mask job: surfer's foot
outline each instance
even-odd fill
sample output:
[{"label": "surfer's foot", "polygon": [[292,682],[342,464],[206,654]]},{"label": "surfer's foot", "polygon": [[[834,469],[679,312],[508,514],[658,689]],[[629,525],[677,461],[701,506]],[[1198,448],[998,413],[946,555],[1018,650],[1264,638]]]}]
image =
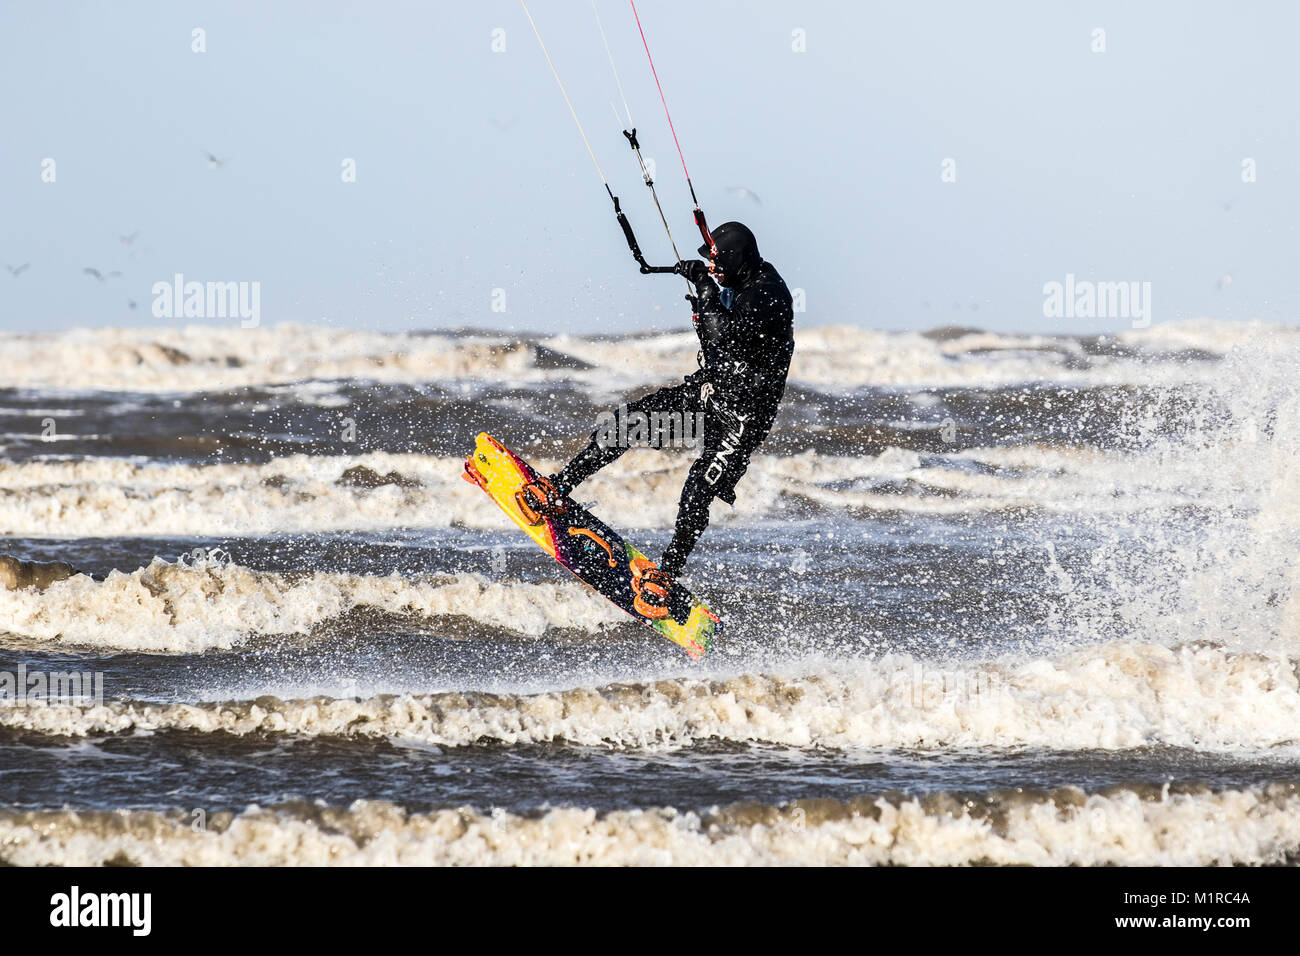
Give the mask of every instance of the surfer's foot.
[{"label": "surfer's foot", "polygon": [[673,580],[671,575],[656,566],[651,565],[644,568],[633,578],[634,600],[634,608],[642,615],[653,620],[659,620],[669,615],[670,596],[673,589]]},{"label": "surfer's foot", "polygon": [[669,613],[678,624],[685,625],[690,617],[692,599],[686,588],[680,584],[675,584],[670,590],[668,605]]},{"label": "surfer's foot", "polygon": [[567,502],[565,496],[550,477],[538,476],[535,480],[525,485],[515,496],[515,500],[526,520],[533,525],[540,524],[543,520],[561,517],[567,509]]}]

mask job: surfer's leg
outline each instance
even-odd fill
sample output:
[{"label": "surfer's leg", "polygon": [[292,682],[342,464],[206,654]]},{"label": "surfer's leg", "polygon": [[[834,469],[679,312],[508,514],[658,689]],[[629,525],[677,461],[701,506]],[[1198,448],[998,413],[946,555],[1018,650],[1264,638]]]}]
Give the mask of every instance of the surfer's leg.
[{"label": "surfer's leg", "polygon": [[578,485],[602,468],[616,460],[630,447],[641,442],[635,440],[641,429],[635,424],[650,420],[650,416],[662,413],[676,411],[680,412],[695,390],[692,386],[684,384],[661,389],[605,414],[592,434],[586,447],[558,473],[551,479],[561,493],[567,495]]},{"label": "surfer's leg", "polygon": [[682,490],[674,535],[659,565],[662,570],[675,577],[684,566],[688,557],[709,523],[709,507],[715,497],[733,505],[735,501],[735,485],[747,470],[752,452],[766,436],[773,417],[772,409],[748,407],[743,411],[734,411],[721,401],[711,404],[705,428],[705,450],[691,468]]},{"label": "surfer's leg", "polygon": [[673,537],[659,564],[660,569],[674,577],[679,575],[689,556],[709,522],[709,507],[716,494],[714,486],[707,481],[710,466],[715,464],[715,457],[707,451],[691,468],[682,490]]}]

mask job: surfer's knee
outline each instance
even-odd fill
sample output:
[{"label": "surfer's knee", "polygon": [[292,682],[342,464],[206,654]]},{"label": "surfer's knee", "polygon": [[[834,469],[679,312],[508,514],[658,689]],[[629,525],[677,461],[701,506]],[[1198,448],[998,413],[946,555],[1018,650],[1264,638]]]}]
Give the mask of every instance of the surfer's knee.
[{"label": "surfer's knee", "polygon": [[691,466],[682,490],[679,511],[683,513],[687,511],[702,511],[707,516],[709,506],[717,493],[716,482],[710,482],[708,478],[711,459],[706,453]]}]

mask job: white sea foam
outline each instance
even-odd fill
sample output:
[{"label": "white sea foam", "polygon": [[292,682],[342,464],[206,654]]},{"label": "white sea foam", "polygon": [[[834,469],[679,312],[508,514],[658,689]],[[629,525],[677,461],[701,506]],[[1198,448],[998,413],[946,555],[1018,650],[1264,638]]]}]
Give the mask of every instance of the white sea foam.
[{"label": "white sea foam", "polygon": [[82,329],[51,333],[0,333],[0,385],[25,388],[122,390],[144,392],[185,392],[320,380],[413,382],[506,377],[512,380],[543,377],[535,366],[533,348],[493,335],[455,337],[447,335],[420,336],[401,333],[383,333],[288,324],[255,329],[193,325],[180,328]]},{"label": "white sea foam", "polygon": [[[987,387],[1039,382],[1070,384],[1177,383],[1213,381],[1215,362],[1182,362],[1182,354],[1193,349],[1207,357],[1222,357],[1241,345],[1266,340],[1276,353],[1300,353],[1300,329],[1278,324],[1194,320],[1138,330],[1126,329],[1111,338],[1123,348],[1118,355],[1089,354],[1077,338],[972,331],[939,338],[918,332],[885,332],[850,326],[798,328],[790,382],[832,390],[869,385],[900,387],[947,386]],[[635,381],[655,381],[679,375],[684,363],[691,365],[698,345],[692,333],[641,339],[632,350],[624,340],[595,340],[564,336],[546,340],[550,347]]]},{"label": "white sea foam", "polygon": [[[377,381],[395,383],[508,379],[514,383],[570,378],[597,388],[674,380],[694,368],[698,342],[692,332],[635,334],[609,340],[560,336],[543,339],[540,344],[593,365],[585,370],[547,368],[530,344],[496,332],[478,335],[383,333],[287,324],[250,329],[227,326],[77,330],[49,333],[0,333],[0,385],[20,388],[181,392],[324,380]],[[1114,338],[1128,351],[1118,355],[1088,355],[1078,339],[981,331],[936,338],[913,332],[881,332],[850,326],[799,328],[791,381],[818,387],[959,385],[984,386],[1041,381],[1080,383],[1211,380],[1214,364],[1171,361],[1165,353],[1194,349],[1209,356],[1223,356],[1240,344],[1267,338],[1274,349],[1300,349],[1300,330],[1280,325],[1199,320],[1119,332]]]},{"label": "white sea foam", "polygon": [[1276,783],[1265,787],[1215,792],[1193,787],[1149,792],[1118,788],[1091,795],[1072,787],[1036,795],[999,793],[976,802],[944,794],[904,801],[871,796],[843,803],[821,800],[803,801],[778,807],[745,806],[702,812],[683,812],[667,808],[600,813],[577,807],[554,808],[535,816],[456,809],[412,814],[390,803],[359,801],[347,808],[295,807],[213,814],[200,829],[187,812],[0,811],[0,861],[20,866],[131,864],[151,866],[202,865],[964,865],[1216,865],[1293,863],[1300,852],[1300,797],[1294,784]]},{"label": "white sea foam", "polygon": [[77,648],[164,653],[198,653],[241,645],[254,636],[308,634],[361,608],[403,616],[415,630],[422,627],[437,631],[449,617],[465,617],[484,625],[523,635],[539,635],[555,627],[591,631],[626,620],[622,612],[566,575],[551,583],[489,582],[474,574],[411,578],[401,575],[375,576],[303,571],[289,574],[255,572],[237,565],[206,562],[193,566],[156,559],[148,566],[130,573],[114,572],[100,583],[82,574],[39,590],[0,591],[0,632],[23,640]]},{"label": "white sea foam", "polygon": [[[0,464],[0,525],[13,535],[75,537],[148,535],[211,537],[456,526],[492,530],[512,529],[511,521],[477,489],[461,480],[461,458],[376,453],[353,456],[289,456],[261,464],[154,464],[114,458]],[[854,510],[950,514],[1008,509],[1109,513],[1169,507],[1198,501],[1212,476],[1193,468],[1156,470],[1140,454],[1036,447],[1011,449],[973,449],[941,456],[890,448],[875,456],[830,456],[809,451],[791,456],[755,455],[734,508],[714,504],[714,522],[755,522],[808,505],[843,513]],[[583,485],[578,496],[621,528],[672,528],[689,457],[636,449]],[[341,481],[345,470],[361,465],[384,475],[396,470],[409,486],[358,487]],[[560,467],[558,459],[537,459],[532,463],[544,472]]]},{"label": "white sea foam", "polygon": [[1300,742],[1300,691],[1295,660],[1205,646],[1170,648],[1117,642],[1014,663],[925,662],[900,654],[829,666],[820,662],[790,676],[750,673],[724,678],[682,678],[524,694],[492,694],[474,691],[374,696],[364,700],[327,698],[184,704],[109,701],[103,704],[37,704],[0,707],[0,725],[61,737],[171,729],[208,733],[381,737],[455,747],[486,740],[512,745],[554,741],[611,748],[680,748],[708,739],[823,748],[913,748],[1042,747],[1063,750],[1172,746],[1214,751],[1292,749]]}]

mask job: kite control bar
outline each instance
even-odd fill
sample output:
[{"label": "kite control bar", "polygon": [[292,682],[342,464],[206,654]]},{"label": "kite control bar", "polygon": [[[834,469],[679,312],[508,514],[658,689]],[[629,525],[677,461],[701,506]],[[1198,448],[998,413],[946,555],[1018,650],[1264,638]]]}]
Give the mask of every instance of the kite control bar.
[{"label": "kite control bar", "polygon": [[606,183],[607,190],[613,203],[616,216],[621,227],[630,250],[639,267],[641,274],[683,274],[680,261],[672,266],[652,266],[647,263],[641,250],[630,223],[625,214],[621,209],[620,202]]},{"label": "kite control bar", "polygon": [[[614,205],[615,212],[629,247],[643,274],[676,274],[685,275],[683,264],[659,202],[648,166],[641,155],[636,129],[623,129],[623,134],[627,139],[630,147],[636,154],[641,166],[643,178],[652,195],[678,260],[675,265],[658,267],[647,265],[628,219],[621,209],[619,199],[615,197],[607,182],[606,186]],[[704,213],[697,202],[694,209],[694,219],[705,245],[709,248],[711,257],[716,256],[717,248],[707,224]],[[695,199],[693,186],[688,179],[691,195]]]},{"label": "kite control bar", "polygon": [[[641,167],[643,179],[650,191],[672,246],[677,262],[671,266],[651,266],[646,261],[630,223],[621,207],[619,198],[614,195],[557,71],[525,0],[519,0],[537,37],[540,46],[601,180],[613,204],[615,213],[629,248],[642,274],[677,274],[685,277],[685,267],[658,199],[648,165],[643,158],[615,64],[594,1],[593,6],[597,22],[624,106],[628,121],[623,133],[636,156]],[[630,0],[630,4],[682,166],[694,205],[694,220],[711,257],[716,257],[717,248],[697,199],[676,132],[649,49],[634,1]],[[687,279],[688,291],[691,283]]]}]

